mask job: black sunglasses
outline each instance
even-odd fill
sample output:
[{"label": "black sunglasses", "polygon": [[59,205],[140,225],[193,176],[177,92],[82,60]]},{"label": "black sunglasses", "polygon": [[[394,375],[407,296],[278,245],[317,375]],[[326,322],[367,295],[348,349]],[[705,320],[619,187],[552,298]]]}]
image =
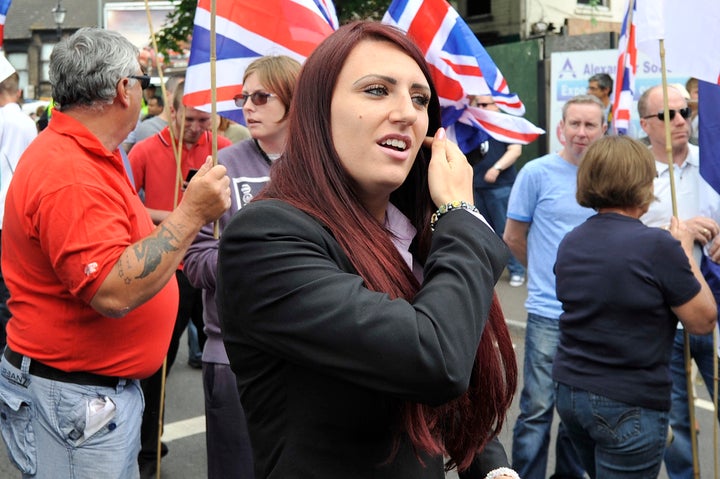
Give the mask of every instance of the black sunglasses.
[{"label": "black sunglasses", "polygon": [[145,90],[146,89],[150,86],[151,77],[148,75],[131,75],[127,78],[135,79],[139,81],[140,81],[141,89]]},{"label": "black sunglasses", "polygon": [[[688,119],[691,115],[691,111],[689,107],[685,107],[687,108],[677,109],[678,110],[672,109],[669,110],[669,115],[670,121],[674,120],[676,114],[678,111],[684,119]],[[663,111],[659,113],[647,116],[641,117],[644,119],[657,118],[661,121],[664,121],[665,116]]]},{"label": "black sunglasses", "polygon": [[265,105],[270,97],[276,97],[275,94],[258,91],[251,94],[245,94],[245,93],[234,96],[234,101],[237,107],[241,108],[244,106],[248,99],[251,99],[252,103],[257,106]]}]

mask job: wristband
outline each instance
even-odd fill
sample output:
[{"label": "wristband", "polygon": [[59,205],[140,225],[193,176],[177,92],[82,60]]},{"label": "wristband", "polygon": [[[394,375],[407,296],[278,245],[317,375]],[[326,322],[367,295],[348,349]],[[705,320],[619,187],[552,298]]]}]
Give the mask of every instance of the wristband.
[{"label": "wristband", "polygon": [[442,216],[450,211],[458,209],[464,209],[472,212],[479,213],[478,209],[475,206],[464,201],[455,200],[440,206],[436,212],[432,215],[431,220],[430,227],[433,232],[438,221]]}]

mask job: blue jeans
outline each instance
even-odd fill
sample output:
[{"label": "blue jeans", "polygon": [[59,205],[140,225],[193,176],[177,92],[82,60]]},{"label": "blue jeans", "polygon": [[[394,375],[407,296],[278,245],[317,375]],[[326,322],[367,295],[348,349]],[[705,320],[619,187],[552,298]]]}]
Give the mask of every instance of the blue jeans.
[{"label": "blue jeans", "polygon": [[[552,377],[552,365],[556,353],[559,337],[559,320],[528,313],[523,378],[524,384],[520,399],[520,413],[513,431],[512,466],[523,479],[546,479],[547,459],[555,402],[555,387]],[[561,421],[558,430],[558,436],[556,440],[556,469],[554,477],[573,478],[581,478],[585,475],[580,462]]]},{"label": "blue jeans", "polygon": [[[493,228],[499,237],[503,237],[507,215],[507,206],[512,186],[501,186],[493,188],[482,188],[474,187],[474,197],[475,205],[481,213]],[[525,276],[525,267],[511,254],[507,267],[511,275]]]},{"label": "blue jeans", "polygon": [[[683,330],[677,330],[671,357],[670,368],[672,379],[672,405],[670,415],[670,425],[673,430],[674,439],[665,452],[665,464],[668,475],[671,479],[690,479],[694,477],[692,465],[691,430],[694,434],[694,425],[690,425],[688,406],[688,397],[684,358],[684,345]],[[690,352],[711,396],[713,396],[713,368],[715,357],[712,334],[706,335],[690,335]]]},{"label": "blue jeans", "polygon": [[578,454],[591,478],[614,479],[636,479],[654,478],[658,476],[662,462],[668,428],[669,412],[661,411],[635,406],[560,383],[557,386],[557,409]]},{"label": "blue jeans", "polygon": [[139,477],[137,458],[140,447],[140,424],[144,402],[138,381],[120,381],[117,387],[86,386],[50,380],[28,374],[30,361],[25,357],[21,369],[17,369],[3,358],[0,364],[0,430],[11,460],[23,474],[22,478],[47,479],[61,478],[84,479],[106,478],[131,479]]},{"label": "blue jeans", "polygon": [[187,332],[188,352],[189,360],[201,361],[202,357],[202,351],[199,345],[198,330],[194,323],[190,320],[187,327]]}]

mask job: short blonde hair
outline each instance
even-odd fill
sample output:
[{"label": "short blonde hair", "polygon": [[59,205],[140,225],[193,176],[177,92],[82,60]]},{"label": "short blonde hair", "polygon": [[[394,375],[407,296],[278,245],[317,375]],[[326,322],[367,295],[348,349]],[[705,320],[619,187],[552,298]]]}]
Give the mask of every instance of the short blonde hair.
[{"label": "short blonde hair", "polygon": [[576,199],[581,206],[597,209],[612,207],[636,207],[645,208],[654,200],[653,181],[656,176],[655,159],[646,145],[626,136],[606,136],[592,143],[586,151],[577,173],[577,184]]},{"label": "short blonde hair", "polygon": [[604,106],[602,102],[598,98],[593,95],[585,94],[580,94],[582,95],[577,95],[571,98],[563,105],[562,110],[562,121],[566,120],[569,107],[573,105],[594,104],[599,107],[600,114],[601,120],[601,124],[606,124],[607,120],[606,116],[604,113]]},{"label": "short blonde hair", "polygon": [[283,120],[287,117],[293,94],[301,66],[299,62],[287,56],[281,55],[275,56],[267,56],[261,57],[251,63],[244,72],[243,79],[243,84],[251,74],[256,74],[259,81],[272,93],[276,94],[285,107],[285,114]]}]

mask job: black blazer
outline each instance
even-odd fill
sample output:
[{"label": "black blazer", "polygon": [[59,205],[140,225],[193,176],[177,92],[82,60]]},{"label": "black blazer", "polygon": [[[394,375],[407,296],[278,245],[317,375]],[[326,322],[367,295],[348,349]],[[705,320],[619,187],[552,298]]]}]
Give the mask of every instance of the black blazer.
[{"label": "black blazer", "polygon": [[473,361],[492,299],[494,285],[503,270],[509,252],[493,230],[466,211],[447,213],[438,223],[424,270],[424,285],[412,303],[369,290],[329,231],[313,218],[277,199],[253,202],[238,212],[223,232],[219,248],[217,302],[230,364],[236,375],[253,447],[257,479],[270,478],[297,479],[444,478],[442,458],[416,454],[402,430],[401,407],[404,400],[438,405],[459,396],[468,386]]}]

